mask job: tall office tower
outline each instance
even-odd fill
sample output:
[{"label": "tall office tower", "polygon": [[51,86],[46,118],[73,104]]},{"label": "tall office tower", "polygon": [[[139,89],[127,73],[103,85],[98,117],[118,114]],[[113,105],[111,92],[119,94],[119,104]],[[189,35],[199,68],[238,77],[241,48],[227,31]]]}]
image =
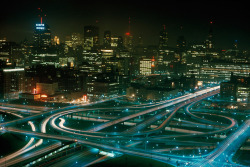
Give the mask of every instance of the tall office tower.
[{"label": "tall office tower", "polygon": [[99,28],[95,26],[91,26],[91,25],[89,26],[85,26],[84,29],[84,45],[85,49],[90,50],[99,46]]},{"label": "tall office tower", "polygon": [[168,45],[167,46],[168,42],[168,35],[166,30],[166,26],[164,25],[163,24],[163,28],[160,32],[159,47],[161,49],[163,49],[167,47]]},{"label": "tall office tower", "polygon": [[1,68],[0,71],[0,99],[13,99],[18,98],[19,93],[24,91],[25,90],[24,83],[24,75],[25,73],[24,68]]},{"label": "tall office tower", "polygon": [[104,33],[103,46],[106,48],[110,48],[111,46],[111,31],[105,31]]},{"label": "tall office tower", "polygon": [[111,47],[112,48],[124,49],[123,42],[123,38],[121,36],[117,37],[113,36],[112,38],[111,36],[111,45],[110,43]]},{"label": "tall office tower", "polygon": [[73,50],[75,50],[77,46],[82,46],[83,42],[82,38],[80,33],[73,33],[71,36],[72,46]]},{"label": "tall office tower", "polygon": [[155,59],[153,58],[154,59],[148,58],[142,58],[140,61],[140,74],[143,75],[149,75],[154,73],[155,63]]},{"label": "tall office tower", "polygon": [[52,40],[52,45],[59,45],[60,44],[60,40],[58,36],[55,36]]},{"label": "tall office tower", "polygon": [[213,39],[214,41],[213,36],[213,29],[212,25],[213,27],[213,23],[211,20],[209,26],[209,31],[206,41],[205,40],[206,49],[213,49],[214,47],[214,42]]},{"label": "tall office tower", "polygon": [[125,47],[130,51],[132,51],[134,43],[132,34],[131,33],[131,28],[130,23],[131,25],[131,20],[129,16],[128,32],[125,33],[124,44]]},{"label": "tall office tower", "polygon": [[234,49],[238,49],[238,40],[235,40],[233,46]]},{"label": "tall office tower", "polygon": [[34,32],[34,46],[38,48],[39,49],[43,50],[47,50],[48,48],[51,44],[51,33],[50,29],[48,25],[43,23],[38,23],[40,24],[36,24]]},{"label": "tall office tower", "polygon": [[39,51],[43,51],[47,50],[50,45],[51,47],[51,31],[48,25],[44,23],[43,22],[43,17],[47,16],[46,15],[42,13],[42,9],[40,8],[38,8],[39,12],[40,23],[38,23],[35,25],[34,36],[34,45],[37,49]]},{"label": "tall office tower", "polygon": [[185,36],[179,36],[177,40],[177,46],[178,50],[183,51],[185,51],[186,47],[186,41],[184,37]]},{"label": "tall office tower", "polygon": [[180,58],[180,62],[185,63],[186,61],[185,55],[186,47],[186,41],[184,37],[185,36],[179,36],[177,40],[177,53],[179,54]]},{"label": "tall office tower", "polygon": [[123,48],[124,47],[123,43],[123,39],[121,35],[120,37],[119,35],[117,43],[117,48]]},{"label": "tall office tower", "polygon": [[130,32],[126,32],[128,33],[125,33],[124,45],[130,52],[133,48],[133,37]]},{"label": "tall office tower", "polygon": [[143,46],[143,40],[142,36],[139,36],[138,38],[137,45],[139,46]]}]

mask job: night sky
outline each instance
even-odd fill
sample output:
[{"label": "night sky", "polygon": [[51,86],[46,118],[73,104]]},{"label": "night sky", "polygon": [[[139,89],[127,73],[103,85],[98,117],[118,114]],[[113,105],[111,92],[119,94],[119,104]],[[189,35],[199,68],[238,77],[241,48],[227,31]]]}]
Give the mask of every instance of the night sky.
[{"label": "night sky", "polygon": [[66,35],[70,35],[74,32],[83,33],[83,27],[86,25],[96,25],[100,27],[100,36],[102,39],[104,30],[110,30],[113,35],[123,35],[128,29],[128,18],[131,17],[131,32],[136,38],[140,35],[143,37],[145,45],[158,44],[160,30],[162,29],[162,25],[165,25],[169,35],[169,46],[175,47],[177,36],[184,35],[188,43],[193,42],[199,43],[205,40],[209,30],[209,22],[213,20],[213,27],[215,43],[215,48],[220,48],[227,49],[231,47],[235,40],[238,40],[240,49],[250,49],[250,19],[249,4],[245,0],[243,4],[238,1],[209,1],[183,2],[179,1],[174,3],[171,1],[118,1],[114,2],[106,1],[96,1],[84,0],[80,1],[72,0],[49,0],[37,1],[6,1],[0,11],[0,37],[6,37],[8,41],[14,41],[19,42],[26,38],[31,41],[32,39],[34,25],[39,22],[38,12],[38,8],[42,8],[47,17],[43,21],[51,27],[52,36],[58,35],[60,40],[64,40]]}]

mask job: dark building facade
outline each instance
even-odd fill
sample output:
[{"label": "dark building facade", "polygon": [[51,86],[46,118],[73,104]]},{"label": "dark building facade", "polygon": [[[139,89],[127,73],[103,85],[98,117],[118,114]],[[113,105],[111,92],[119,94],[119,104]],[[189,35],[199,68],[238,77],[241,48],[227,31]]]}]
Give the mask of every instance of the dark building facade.
[{"label": "dark building facade", "polygon": [[24,91],[25,90],[24,83],[24,69],[22,68],[2,68],[4,69],[0,69],[0,99],[13,99],[18,98],[19,93]]},{"label": "dark building facade", "polygon": [[36,47],[39,51],[46,50],[47,50],[50,45],[51,47],[51,31],[48,25],[46,24],[36,24],[34,32],[34,43],[35,49]]},{"label": "dark building facade", "polygon": [[99,46],[100,42],[99,39],[99,27],[94,26],[90,25],[91,26],[85,26],[84,29],[84,47],[89,50],[90,50]]},{"label": "dark building facade", "polygon": [[250,100],[250,77],[235,76],[232,74],[231,73],[231,77],[229,82],[222,82],[220,85],[220,94],[222,99],[227,100],[235,100],[238,102],[249,102]]}]

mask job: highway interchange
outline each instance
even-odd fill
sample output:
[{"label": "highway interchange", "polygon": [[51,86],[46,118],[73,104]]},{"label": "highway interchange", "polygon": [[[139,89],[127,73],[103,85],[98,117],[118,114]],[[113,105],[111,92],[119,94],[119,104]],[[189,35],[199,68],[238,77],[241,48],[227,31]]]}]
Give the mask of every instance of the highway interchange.
[{"label": "highway interchange", "polygon": [[[2,104],[0,111],[14,115],[18,118],[12,121],[0,123],[0,128],[3,133],[6,132],[22,135],[29,136],[29,141],[24,147],[17,151],[0,159],[0,165],[4,166],[14,160],[17,163],[23,160],[22,154],[32,152],[32,154],[39,153],[37,149],[41,148],[40,153],[44,151],[50,151],[61,146],[61,142],[72,142],[90,147],[76,156],[86,160],[85,162],[76,161],[74,166],[87,166],[111,158],[106,155],[100,156],[92,155],[91,150],[96,149],[109,153],[113,156],[123,154],[143,157],[152,159],[176,166],[195,166],[199,167],[214,166],[244,166],[234,163],[232,159],[237,150],[249,139],[250,132],[249,128],[250,120],[246,119],[240,126],[234,118],[216,113],[192,112],[192,107],[203,100],[213,96],[219,93],[219,86],[204,89],[168,100],[152,103],[137,105],[130,105],[121,107],[117,106],[101,105],[104,103],[108,103],[113,100],[119,101],[123,97],[81,105],[75,105],[57,108]],[[92,126],[77,128],[68,124],[69,117],[76,119],[75,121],[83,120],[93,122]],[[28,122],[31,130],[19,128],[15,125],[27,123]],[[67,162],[55,162],[67,166],[66,164],[75,161],[73,154],[72,159]],[[217,143],[211,142],[216,135],[222,136]],[[184,115],[190,119],[182,119],[177,114]],[[195,150],[193,154],[183,152],[188,150]],[[230,134],[225,138],[220,134]],[[180,150],[180,154],[174,154],[172,153]],[[202,150],[205,152],[201,154],[195,152],[200,152]],[[46,141],[54,141],[49,144]],[[167,144],[169,147],[164,148]],[[185,129],[185,126],[190,128]]]}]

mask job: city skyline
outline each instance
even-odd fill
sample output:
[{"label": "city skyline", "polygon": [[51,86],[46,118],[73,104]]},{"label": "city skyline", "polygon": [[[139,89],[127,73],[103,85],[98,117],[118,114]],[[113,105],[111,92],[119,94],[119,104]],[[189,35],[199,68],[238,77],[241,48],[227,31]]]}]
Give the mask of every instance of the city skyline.
[{"label": "city skyline", "polygon": [[122,1],[112,2],[106,1],[44,0],[42,1],[8,1],[0,12],[0,166],[53,166],[66,167],[73,166],[132,167],[136,166],[165,167],[181,166],[204,167],[216,166],[245,167],[250,165],[250,50],[249,41],[250,37],[248,5],[241,3],[222,1],[180,2],[158,1],[148,2]]},{"label": "city skyline", "polygon": [[[177,38],[183,34],[188,43],[200,43],[206,40],[209,30],[209,25],[212,20],[213,24],[213,29],[215,44],[215,48],[227,49],[232,48],[234,41],[238,41],[240,49],[249,49],[248,40],[250,35],[247,29],[248,24],[245,20],[247,13],[244,6],[239,4],[222,3],[201,5],[194,3],[172,3],[165,6],[158,4],[136,4],[129,2],[120,4],[104,2],[89,2],[83,5],[76,5],[80,2],[74,1],[70,2],[66,1],[60,1],[60,3],[56,1],[44,1],[30,4],[26,1],[21,4],[16,3],[11,6],[11,12],[8,10],[1,11],[1,25],[0,34],[1,38],[5,37],[10,41],[19,42],[27,38],[31,43],[35,24],[39,21],[38,12],[38,8],[42,8],[47,17],[43,20],[51,27],[52,36],[59,36],[60,40],[64,41],[66,36],[75,32],[83,34],[83,28],[87,25],[95,25],[100,27],[100,39],[102,39],[104,30],[110,30],[112,35],[119,36],[123,36],[129,30],[129,17],[131,20],[131,33],[135,38],[142,35],[145,45],[157,45],[159,41],[159,33],[165,24],[168,33],[169,47],[175,47]],[[7,16],[5,12],[10,12]]]}]

